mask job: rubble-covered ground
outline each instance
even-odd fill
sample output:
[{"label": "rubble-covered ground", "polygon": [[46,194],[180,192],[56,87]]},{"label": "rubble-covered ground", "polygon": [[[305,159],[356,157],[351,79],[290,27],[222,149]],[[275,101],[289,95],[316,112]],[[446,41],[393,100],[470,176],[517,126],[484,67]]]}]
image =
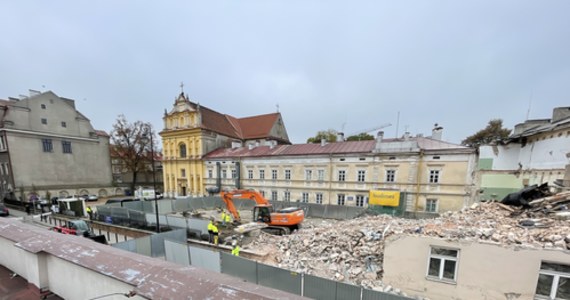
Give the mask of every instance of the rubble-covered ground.
[{"label": "rubble-covered ground", "polygon": [[[402,234],[437,237],[452,241],[460,240],[469,241],[483,241],[505,246],[514,245],[525,248],[545,248],[566,250],[570,248],[570,221],[566,220],[568,207],[560,207],[560,201],[554,204],[557,208],[556,215],[552,210],[553,205],[544,200],[531,209],[508,206],[493,202],[475,204],[470,208],[458,212],[446,213],[435,219],[416,220],[397,218],[386,215],[368,216],[345,221],[307,219],[301,230],[288,236],[276,236],[261,234],[250,244],[244,247],[269,253],[267,257],[260,259],[264,263],[295,271],[344,282],[360,285],[370,289],[388,291],[399,293],[399,291],[382,283],[383,241],[389,236]],[[570,192],[561,197],[570,203]]]}]

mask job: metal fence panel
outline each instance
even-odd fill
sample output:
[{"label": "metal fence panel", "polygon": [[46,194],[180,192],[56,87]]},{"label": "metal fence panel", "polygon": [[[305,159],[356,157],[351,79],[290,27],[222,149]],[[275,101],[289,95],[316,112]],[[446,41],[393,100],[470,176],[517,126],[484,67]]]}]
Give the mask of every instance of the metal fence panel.
[{"label": "metal fence panel", "polygon": [[186,229],[179,229],[175,230],[156,234],[150,236],[151,252],[149,256],[156,257],[161,257],[165,256],[165,251],[164,242],[166,238],[170,240],[179,242],[186,243]]},{"label": "metal fence panel", "polygon": [[257,284],[257,262],[239,257],[227,253],[221,252],[221,272],[232,276],[237,277],[249,282]]},{"label": "metal fence panel", "polygon": [[190,210],[191,209],[190,204],[190,200],[188,199],[175,199],[174,202],[174,211],[178,212]]},{"label": "metal fence panel", "polygon": [[269,287],[292,293],[299,295],[301,294],[301,274],[294,272],[258,263],[258,284]]},{"label": "metal fence panel", "polygon": [[311,217],[321,218],[325,217],[327,205],[314,204],[310,204],[310,209],[306,212],[306,216]]},{"label": "metal fence panel", "polygon": [[413,298],[406,297],[398,295],[376,291],[365,289],[363,289],[362,294],[362,300],[412,300]]},{"label": "metal fence panel", "polygon": [[312,275],[304,274],[303,292],[303,296],[318,300],[323,299],[323,300],[336,299],[336,282],[334,281],[318,277]]},{"label": "metal fence panel", "polygon": [[132,201],[130,202],[125,202],[123,203],[123,207],[128,209],[140,211],[143,211],[143,202],[141,201]]},{"label": "metal fence panel", "polygon": [[202,234],[206,234],[207,232],[207,226],[209,222],[208,220],[204,219],[189,218],[188,221],[189,227],[192,229],[196,230],[200,230]]},{"label": "metal fence panel", "polygon": [[347,207],[345,206],[329,205],[327,208],[327,212],[325,218],[338,219],[344,219],[346,216]]},{"label": "metal fence panel", "polygon": [[200,198],[190,198],[189,201],[189,208],[192,210],[202,209],[205,208],[205,205],[202,199]]},{"label": "metal fence panel", "polygon": [[352,219],[357,217],[364,213],[366,209],[361,207],[347,207],[347,212],[346,219]]},{"label": "metal fence panel", "polygon": [[111,244],[112,248],[113,247],[127,251],[137,253],[137,244],[136,240],[129,240],[127,241]]},{"label": "metal fence panel", "polygon": [[168,215],[164,217],[166,217],[166,221],[169,227],[186,228],[187,228],[187,219],[183,217],[174,216],[170,215]]},{"label": "metal fence panel", "polygon": [[190,265],[190,257],[188,247],[186,243],[181,243],[169,240],[164,240],[165,252],[165,256],[167,261],[173,262],[182,265],[186,266]]},{"label": "metal fence panel", "polygon": [[190,259],[193,266],[204,268],[210,270],[217,272],[221,272],[220,261],[220,257],[219,252],[192,246],[189,246],[190,255]]},{"label": "metal fence panel", "polygon": [[336,299],[340,300],[349,299],[360,299],[361,297],[361,287],[349,284],[337,282],[336,297]]},{"label": "metal fence panel", "polygon": [[146,215],[144,212],[140,211],[129,210],[129,214],[130,222],[129,222],[131,226],[140,227],[147,226]]},{"label": "metal fence panel", "polygon": [[136,253],[143,254],[141,255],[151,256],[152,252],[151,245],[151,236],[145,236],[134,240],[136,244]]}]

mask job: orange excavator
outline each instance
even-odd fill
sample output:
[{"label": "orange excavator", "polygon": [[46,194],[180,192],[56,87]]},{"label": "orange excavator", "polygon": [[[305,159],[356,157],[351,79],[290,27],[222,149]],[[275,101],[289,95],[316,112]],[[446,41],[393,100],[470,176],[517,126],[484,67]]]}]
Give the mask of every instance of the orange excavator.
[{"label": "orange excavator", "polygon": [[304,212],[302,208],[292,207],[279,210],[274,210],[269,201],[256,191],[252,190],[235,190],[227,192],[223,190],[220,194],[222,199],[225,203],[228,210],[232,215],[235,221],[241,224],[241,218],[233,202],[233,199],[247,199],[257,202],[253,210],[253,221],[262,222],[268,225],[263,231],[277,235],[285,235],[290,234],[292,230],[299,229],[304,219]]}]

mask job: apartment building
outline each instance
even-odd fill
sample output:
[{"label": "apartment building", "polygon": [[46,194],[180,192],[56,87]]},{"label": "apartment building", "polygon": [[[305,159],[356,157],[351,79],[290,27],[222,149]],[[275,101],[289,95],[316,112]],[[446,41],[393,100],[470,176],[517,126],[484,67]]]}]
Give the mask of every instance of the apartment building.
[{"label": "apartment building", "polygon": [[173,107],[170,112],[164,112],[164,129],[159,133],[162,138],[163,146],[163,178],[165,195],[170,197],[183,196],[201,196],[206,194],[204,182],[203,155],[221,147],[229,147],[233,144],[252,145],[270,140],[280,144],[290,144],[286,129],[280,113],[273,113],[242,118],[238,118],[225,114],[220,113],[189,100],[188,96],[182,92],[175,100]]},{"label": "apartment building", "polygon": [[204,176],[206,186],[222,189],[247,188],[258,190],[269,200],[292,201],[322,204],[358,206],[367,206],[372,191],[397,191],[402,193],[402,201],[407,211],[435,213],[450,210],[459,210],[472,202],[474,183],[472,175],[476,165],[476,153],[474,149],[448,143],[441,140],[441,128],[437,128],[432,137],[412,136],[408,134],[396,139],[384,139],[382,131],[377,136],[375,141],[341,141],[333,143],[282,145],[269,141],[264,144],[243,146],[239,145],[214,151],[204,157]]},{"label": "apartment building", "polygon": [[88,118],[76,109],[74,100],[61,97],[50,91],[44,92],[30,90],[30,95],[0,101],[0,166],[1,174],[0,191],[4,198],[27,200],[32,192],[41,196],[64,196],[76,194],[97,194],[101,196],[109,194],[112,180],[109,150],[109,137],[105,132],[94,129]]},{"label": "apartment building", "polygon": [[508,194],[530,185],[546,183],[562,186],[565,177],[570,178],[567,174],[570,154],[570,107],[558,107],[553,110],[552,118],[548,119],[529,120],[516,125],[512,134],[507,141],[493,145],[480,146],[480,155],[478,165],[478,180],[480,187],[479,200],[501,200]]}]

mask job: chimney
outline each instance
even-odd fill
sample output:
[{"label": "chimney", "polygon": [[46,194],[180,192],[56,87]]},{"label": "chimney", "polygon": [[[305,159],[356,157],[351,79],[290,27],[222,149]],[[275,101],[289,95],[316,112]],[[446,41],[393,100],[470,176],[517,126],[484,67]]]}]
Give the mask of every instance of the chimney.
[{"label": "chimney", "polygon": [[231,148],[233,149],[240,148],[242,146],[241,142],[237,141],[232,141],[231,144]]},{"label": "chimney", "polygon": [[436,122],[434,125],[434,128],[432,130],[432,134],[431,138],[437,140],[441,140],[442,138],[442,133],[443,127],[439,126]]},{"label": "chimney", "polygon": [[248,145],[248,150],[253,150],[251,149],[255,148],[255,145],[251,143],[249,144]]},{"label": "chimney", "polygon": [[377,134],[376,141],[376,149],[379,149],[380,147],[380,143],[381,145],[384,136],[384,132],[383,131],[379,131]]},{"label": "chimney", "polygon": [[340,132],[338,132],[337,135],[337,142],[344,142],[344,133]]},{"label": "chimney", "polygon": [[405,132],[403,137],[405,141],[409,140],[410,136],[410,132],[407,131]]},{"label": "chimney", "polygon": [[325,138],[322,138],[321,141],[321,146],[325,146],[327,143]]}]

